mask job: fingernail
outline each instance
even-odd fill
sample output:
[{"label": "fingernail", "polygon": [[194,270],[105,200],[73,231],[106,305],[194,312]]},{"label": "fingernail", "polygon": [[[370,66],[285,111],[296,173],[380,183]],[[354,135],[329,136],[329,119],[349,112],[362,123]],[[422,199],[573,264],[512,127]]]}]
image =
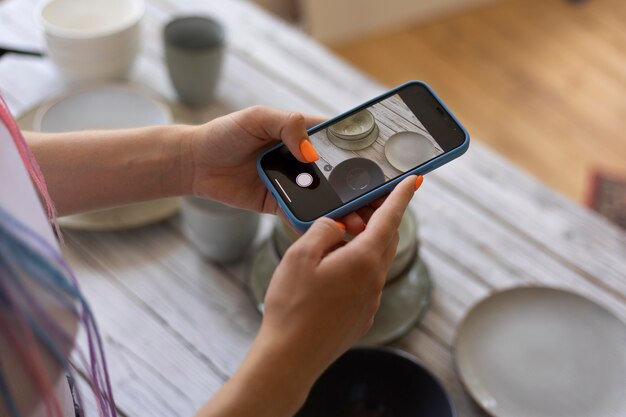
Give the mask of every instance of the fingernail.
[{"label": "fingernail", "polygon": [[344,223],[337,221],[334,222],[336,223],[338,227],[344,231],[346,230],[346,225]]},{"label": "fingernail", "polygon": [[305,160],[310,163],[318,160],[319,156],[317,152],[310,141],[308,139],[304,139],[301,143],[300,146],[300,150]]},{"label": "fingernail", "polygon": [[418,190],[422,184],[424,179],[422,175],[418,176],[415,182],[415,190]]}]

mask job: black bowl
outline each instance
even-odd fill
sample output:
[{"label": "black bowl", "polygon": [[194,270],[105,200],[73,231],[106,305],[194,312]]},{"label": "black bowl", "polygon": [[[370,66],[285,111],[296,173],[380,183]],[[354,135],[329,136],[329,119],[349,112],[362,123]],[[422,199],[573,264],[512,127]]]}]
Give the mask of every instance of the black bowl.
[{"label": "black bowl", "polygon": [[456,417],[454,406],[440,382],[412,356],[399,350],[384,348],[356,348],[347,352],[331,365],[315,383],[304,405],[295,416],[300,417],[447,417]]}]

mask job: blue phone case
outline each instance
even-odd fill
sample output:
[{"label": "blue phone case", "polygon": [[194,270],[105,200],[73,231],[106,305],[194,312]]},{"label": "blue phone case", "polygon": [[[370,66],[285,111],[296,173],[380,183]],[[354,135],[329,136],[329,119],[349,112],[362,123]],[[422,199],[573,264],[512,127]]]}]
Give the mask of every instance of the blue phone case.
[{"label": "blue phone case", "polygon": [[[423,165],[413,170],[407,172],[379,187],[353,200],[324,215],[335,220],[345,216],[387,194],[393,190],[397,184],[410,175],[423,175],[457,158],[468,150],[470,137],[467,131],[454,115],[428,85],[421,81],[414,80],[407,82],[384,93],[317,126],[312,127],[309,131],[322,129],[332,124],[351,113],[364,109],[374,104],[386,96],[394,93],[409,85],[418,84],[426,87],[461,128],[465,136],[463,143],[457,147],[440,155]],[[297,229],[304,232],[312,225],[314,221],[303,221],[297,218],[284,201],[279,193],[263,170],[260,162],[266,154],[284,145],[279,144],[262,153],[257,160],[257,169],[260,177],[292,224]]]}]

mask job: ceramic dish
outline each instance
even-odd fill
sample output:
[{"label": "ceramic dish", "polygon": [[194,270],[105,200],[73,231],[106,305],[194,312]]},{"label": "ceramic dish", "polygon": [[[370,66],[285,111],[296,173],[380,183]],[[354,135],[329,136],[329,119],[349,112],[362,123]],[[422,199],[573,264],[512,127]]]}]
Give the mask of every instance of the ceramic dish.
[{"label": "ceramic dish", "polygon": [[47,47],[47,54],[69,82],[83,82],[108,79],[121,79],[129,73],[140,49],[141,37],[141,23],[145,10],[144,0],[43,0],[36,9],[36,17],[43,31]]},{"label": "ceramic dish", "polygon": [[356,348],[348,351],[333,363],[315,382],[304,405],[296,415],[298,417],[316,417],[320,416],[337,417],[390,417],[394,416],[421,417],[456,417],[456,412],[453,404],[442,383],[414,357],[400,350],[387,348]]},{"label": "ceramic dish", "polygon": [[374,162],[365,158],[350,158],[339,163],[331,172],[329,178],[329,182],[344,203],[349,201],[371,190],[384,183],[385,179],[384,175],[380,167]]},{"label": "ceramic dish", "polygon": [[[136,88],[121,84],[101,85],[75,90],[53,99],[39,108],[34,117],[33,126],[35,130],[46,132],[61,132],[100,129],[132,128],[153,125],[168,124],[172,122],[172,116],[167,106],[150,95]],[[145,225],[166,219],[176,213],[179,207],[178,198],[169,198],[59,218],[59,223],[65,227],[84,230],[118,230]]]},{"label": "ceramic dish", "polygon": [[405,131],[399,132],[389,137],[384,146],[385,156],[391,165],[402,172],[411,170],[425,162],[442,153],[441,151],[434,147],[430,140],[419,132]]},{"label": "ceramic dish", "polygon": [[379,129],[377,125],[374,125],[373,129],[369,132],[363,137],[358,139],[352,140],[341,138],[333,134],[330,129],[327,129],[326,132],[327,137],[331,143],[338,147],[342,149],[355,151],[364,149],[372,145],[377,139],[379,135]]},{"label": "ceramic dish", "polygon": [[328,131],[338,138],[346,140],[358,140],[364,138],[374,129],[375,122],[374,116],[367,110],[363,110],[332,125],[328,129]]},{"label": "ceramic dish", "polygon": [[559,289],[533,287],[506,290],[495,294],[478,303],[464,319],[458,330],[455,343],[455,360],[458,373],[466,388],[476,401],[491,415],[501,417],[553,417],[626,416],[626,325],[601,306],[579,295]]}]

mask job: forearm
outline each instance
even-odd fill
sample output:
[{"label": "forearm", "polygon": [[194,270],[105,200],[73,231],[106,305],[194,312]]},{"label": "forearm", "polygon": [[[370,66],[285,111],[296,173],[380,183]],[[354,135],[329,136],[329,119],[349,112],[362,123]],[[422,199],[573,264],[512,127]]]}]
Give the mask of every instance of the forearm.
[{"label": "forearm", "polygon": [[195,417],[291,417],[303,404],[314,381],[322,370],[317,366],[313,366],[302,359],[298,349],[278,347],[266,338],[258,337],[245,360],[239,369],[214,397],[199,410]]},{"label": "forearm", "polygon": [[25,137],[43,173],[51,197],[60,215],[68,214],[152,199],[188,193],[190,176],[186,162],[189,150],[188,138],[194,128],[189,126],[174,125],[133,129],[60,133],[53,134],[25,132]]}]

